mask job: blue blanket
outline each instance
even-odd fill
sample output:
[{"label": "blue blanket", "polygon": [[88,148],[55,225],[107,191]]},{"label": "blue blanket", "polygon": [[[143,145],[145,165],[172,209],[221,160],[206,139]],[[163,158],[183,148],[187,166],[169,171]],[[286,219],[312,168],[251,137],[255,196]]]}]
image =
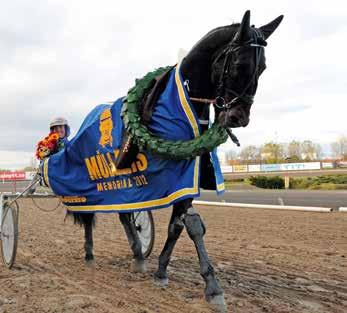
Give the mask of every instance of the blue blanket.
[{"label": "blue blanket", "polygon": [[[106,104],[98,105],[88,114],[75,137],[68,143],[65,149],[45,160],[43,167],[43,176],[46,184],[50,186],[55,194],[59,196],[71,212],[126,212],[157,209],[167,207],[180,200],[199,196],[200,156],[194,159],[177,161],[160,159],[146,152],[139,153],[129,169],[117,170],[114,165],[121,145],[124,126],[121,117],[122,99],[118,99],[112,105]],[[149,128],[156,135],[169,140],[188,140],[199,136],[201,131],[198,120],[182,82],[182,78],[178,69],[174,68],[170,74],[169,82],[157,101]],[[211,154],[211,161],[214,166],[217,192],[224,192],[224,185],[216,153]]]}]

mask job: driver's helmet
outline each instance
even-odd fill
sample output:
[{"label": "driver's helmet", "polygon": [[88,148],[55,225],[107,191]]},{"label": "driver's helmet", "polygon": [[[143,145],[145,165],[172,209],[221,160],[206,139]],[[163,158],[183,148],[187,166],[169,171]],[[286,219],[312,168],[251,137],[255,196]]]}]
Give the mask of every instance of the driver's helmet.
[{"label": "driver's helmet", "polygon": [[66,134],[66,138],[69,137],[70,133],[70,127],[67,120],[63,117],[55,117],[57,118],[53,118],[50,123],[50,131],[52,131],[53,127],[56,126],[60,126],[64,125],[65,126]]}]

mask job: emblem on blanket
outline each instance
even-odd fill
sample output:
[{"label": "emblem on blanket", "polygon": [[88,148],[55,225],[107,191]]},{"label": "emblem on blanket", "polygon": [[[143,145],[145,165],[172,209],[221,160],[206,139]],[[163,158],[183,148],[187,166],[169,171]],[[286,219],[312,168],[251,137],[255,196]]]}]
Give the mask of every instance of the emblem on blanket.
[{"label": "emblem on blanket", "polygon": [[[140,152],[128,168],[116,169],[116,162],[122,142],[122,137],[125,130],[121,114],[123,104],[122,99],[118,99],[112,105],[102,104],[94,108],[85,119],[76,135],[67,145],[65,149],[45,160],[43,168],[43,175],[45,181],[67,206],[69,211],[76,212],[129,212],[167,207],[179,200],[199,196],[200,157],[187,160],[173,160],[161,159],[147,152]],[[167,85],[157,101],[148,127],[152,133],[166,140],[191,140],[200,135],[200,127],[196,115],[183,86],[182,79],[178,70],[174,68],[171,73]],[[211,153],[215,170],[217,192],[223,191],[223,180],[215,153]]]},{"label": "emblem on blanket", "polygon": [[100,118],[100,123],[99,127],[100,133],[100,139],[99,144],[103,147],[105,147],[108,143],[108,145],[112,146],[112,135],[113,123],[110,109],[106,109],[101,113]]},{"label": "emblem on blanket", "polygon": [[140,152],[137,156],[137,160],[131,164],[131,167],[119,170],[115,169],[115,161],[119,153],[119,149],[115,149],[112,153],[108,151],[106,154],[102,154],[98,153],[94,156],[89,157],[85,159],[85,164],[91,181],[96,181],[98,191],[111,190],[126,188],[129,188],[133,186],[132,180],[128,179],[119,180],[113,181],[104,181],[111,177],[118,177],[138,173],[136,174],[140,176],[132,176],[135,184],[138,186],[147,185],[148,183],[144,175],[139,174],[146,170],[148,166],[148,162],[146,156]]}]

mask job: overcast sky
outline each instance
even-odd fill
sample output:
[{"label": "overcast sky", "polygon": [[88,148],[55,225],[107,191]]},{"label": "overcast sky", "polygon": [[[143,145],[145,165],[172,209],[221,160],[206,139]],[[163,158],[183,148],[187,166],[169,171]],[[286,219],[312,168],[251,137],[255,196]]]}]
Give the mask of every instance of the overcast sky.
[{"label": "overcast sky", "polygon": [[96,105],[123,96],[134,83],[134,79],[157,67],[176,63],[179,48],[189,50],[202,36],[215,27],[240,21],[245,10],[251,9],[251,23],[259,27],[281,14],[285,15],[283,22],[270,38],[266,49],[267,69],[260,79],[258,90],[251,114],[251,122],[247,128],[234,130],[243,146],[250,144],[258,145],[271,140],[282,142],[307,139],[327,144],[335,140],[338,136],[347,134],[347,63],[346,59],[347,43],[347,6],[345,1],[296,1],[230,1],[102,1],[52,0],[20,1],[2,1],[0,16],[0,167],[16,168],[28,165],[37,141],[47,134],[49,120],[55,116],[65,116],[70,122],[73,132],[77,130],[88,112]]}]

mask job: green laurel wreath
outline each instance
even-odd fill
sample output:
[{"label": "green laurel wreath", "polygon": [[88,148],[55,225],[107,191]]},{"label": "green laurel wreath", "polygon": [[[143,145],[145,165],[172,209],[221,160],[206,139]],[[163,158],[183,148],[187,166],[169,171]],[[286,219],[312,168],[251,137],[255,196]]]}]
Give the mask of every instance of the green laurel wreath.
[{"label": "green laurel wreath", "polygon": [[156,77],[171,69],[173,67],[164,67],[148,73],[141,79],[136,79],[134,87],[129,90],[127,96],[123,101],[122,113],[121,113],[125,127],[132,137],[133,142],[137,144],[140,150],[149,152],[163,159],[169,159],[178,160],[194,158],[212,150],[227,140],[228,136],[226,129],[215,123],[206,131],[200,136],[194,139],[185,141],[181,140],[174,141],[170,140],[165,140],[152,134],[145,125],[141,124],[141,118],[139,112],[139,108],[141,101],[154,85]]}]

